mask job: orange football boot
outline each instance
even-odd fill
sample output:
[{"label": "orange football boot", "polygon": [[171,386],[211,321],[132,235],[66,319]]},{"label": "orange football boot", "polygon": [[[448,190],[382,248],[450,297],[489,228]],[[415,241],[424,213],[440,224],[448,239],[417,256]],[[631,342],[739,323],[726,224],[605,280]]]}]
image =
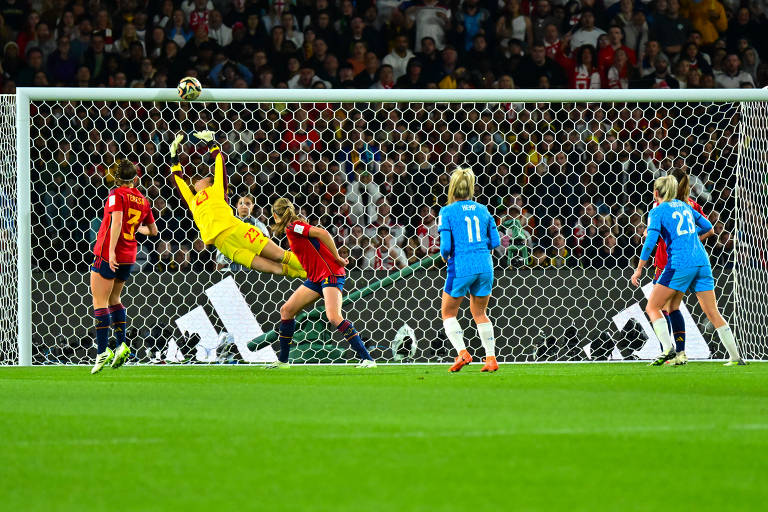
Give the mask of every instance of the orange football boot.
[{"label": "orange football boot", "polygon": [[493,372],[497,371],[499,367],[495,356],[489,356],[485,358],[485,364],[481,370],[481,372]]},{"label": "orange football boot", "polygon": [[471,356],[466,349],[461,351],[455,359],[455,363],[450,367],[450,372],[457,372],[466,365],[470,364],[472,360]]}]

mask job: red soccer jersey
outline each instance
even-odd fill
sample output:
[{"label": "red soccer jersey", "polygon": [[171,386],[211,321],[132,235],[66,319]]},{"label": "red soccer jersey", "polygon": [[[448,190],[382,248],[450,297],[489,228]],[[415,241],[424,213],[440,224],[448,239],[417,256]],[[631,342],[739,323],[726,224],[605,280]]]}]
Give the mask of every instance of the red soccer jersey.
[{"label": "red soccer jersey", "polygon": [[108,261],[111,232],[111,213],[119,211],[123,211],[123,223],[120,236],[115,249],[117,264],[133,264],[136,260],[137,245],[135,237],[135,231],[141,225],[154,223],[155,220],[147,200],[140,191],[135,188],[123,187],[118,187],[109,192],[104,211],[104,215],[93,251],[96,256]]},{"label": "red soccer jersey", "polygon": [[320,241],[309,236],[310,225],[301,221],[294,221],[287,226],[286,233],[290,247],[307,273],[308,280],[318,282],[330,276],[345,276],[345,268],[336,262],[330,250]]},{"label": "red soccer jersey", "polygon": [[[656,274],[660,275],[667,263],[667,247],[662,237],[659,237],[656,252],[654,258],[654,264],[656,267]],[[687,201],[690,206],[696,211],[705,216],[701,206],[693,200],[689,198]],[[654,202],[654,207],[658,206],[658,203]]]}]

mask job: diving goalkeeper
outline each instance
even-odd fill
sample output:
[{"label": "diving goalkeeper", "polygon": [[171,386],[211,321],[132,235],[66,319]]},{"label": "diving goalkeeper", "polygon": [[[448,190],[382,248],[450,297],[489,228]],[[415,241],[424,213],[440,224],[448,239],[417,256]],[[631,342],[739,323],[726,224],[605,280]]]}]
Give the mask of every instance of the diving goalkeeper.
[{"label": "diving goalkeeper", "polygon": [[178,187],[189,207],[204,243],[213,245],[230,260],[257,271],[306,279],[307,274],[294,254],[279,247],[256,228],[235,217],[226,199],[226,174],[223,156],[212,131],[203,131],[192,134],[208,144],[210,153],[214,156],[215,160],[213,176],[197,174],[191,178],[194,195],[189,186],[182,177],[182,170],[178,156],[180,146],[184,139],[184,134],[177,135],[170,147],[171,171]]}]

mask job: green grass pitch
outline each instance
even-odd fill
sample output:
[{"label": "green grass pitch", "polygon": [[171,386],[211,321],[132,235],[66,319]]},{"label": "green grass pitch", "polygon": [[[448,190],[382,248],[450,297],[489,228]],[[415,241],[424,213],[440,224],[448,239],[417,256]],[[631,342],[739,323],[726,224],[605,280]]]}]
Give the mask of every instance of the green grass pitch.
[{"label": "green grass pitch", "polygon": [[477,363],[452,376],[445,366],[387,366],[365,371],[349,367],[299,367],[271,372],[258,367],[128,367],[91,376],[87,367],[0,368],[0,509],[12,511],[203,511],[223,510],[316,511],[582,510],[643,511],[666,510],[765,510],[768,492],[768,363],[726,369],[717,363],[699,363],[680,368],[649,368],[641,364],[503,365],[498,374],[481,374]]}]

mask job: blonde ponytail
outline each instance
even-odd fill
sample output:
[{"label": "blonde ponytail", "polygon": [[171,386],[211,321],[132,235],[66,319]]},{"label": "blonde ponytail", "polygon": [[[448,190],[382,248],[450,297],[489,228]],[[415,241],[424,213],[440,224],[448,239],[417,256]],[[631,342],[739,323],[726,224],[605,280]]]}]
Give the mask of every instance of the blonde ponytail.
[{"label": "blonde ponytail", "polygon": [[286,198],[279,198],[274,202],[272,209],[273,215],[277,217],[277,221],[272,227],[273,233],[276,235],[282,235],[290,223],[296,220],[300,219],[295,210],[294,206],[290,200]]},{"label": "blonde ponytail", "polygon": [[458,200],[469,200],[474,196],[475,176],[471,168],[457,168],[452,174],[450,179],[448,191],[448,205]]},{"label": "blonde ponytail", "polygon": [[657,178],[654,184],[654,190],[658,192],[662,203],[673,200],[676,198],[678,189],[678,183],[676,178],[671,175]]}]

